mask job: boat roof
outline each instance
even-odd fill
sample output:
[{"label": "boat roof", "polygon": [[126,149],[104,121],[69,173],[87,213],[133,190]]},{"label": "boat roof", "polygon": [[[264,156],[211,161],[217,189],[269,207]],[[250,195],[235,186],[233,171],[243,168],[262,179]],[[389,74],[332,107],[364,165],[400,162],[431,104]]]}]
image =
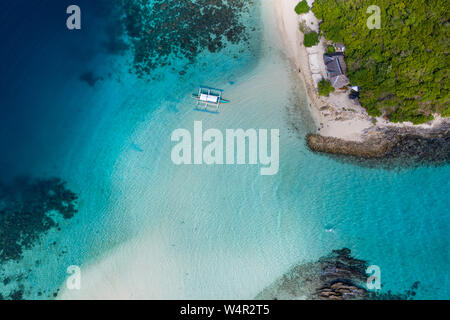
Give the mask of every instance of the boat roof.
[{"label": "boat roof", "polygon": [[205,101],[216,103],[218,102],[219,96],[203,94],[200,95],[200,100]]}]

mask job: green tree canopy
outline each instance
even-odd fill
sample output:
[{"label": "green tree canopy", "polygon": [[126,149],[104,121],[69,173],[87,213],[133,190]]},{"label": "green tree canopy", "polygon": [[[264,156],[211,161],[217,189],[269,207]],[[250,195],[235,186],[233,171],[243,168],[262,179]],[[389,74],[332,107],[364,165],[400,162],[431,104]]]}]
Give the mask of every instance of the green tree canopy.
[{"label": "green tree canopy", "polygon": [[310,8],[306,0],[301,0],[303,1],[299,2],[295,8],[295,12],[300,15],[306,13],[310,11]]},{"label": "green tree canopy", "polygon": [[330,93],[335,91],[334,87],[331,84],[329,80],[323,79],[318,83],[318,87],[319,95],[322,96],[329,96]]},{"label": "green tree canopy", "polygon": [[318,34],[317,32],[312,31],[307,33],[304,36],[304,43],[305,47],[311,47],[318,44],[319,43],[319,39]]},{"label": "green tree canopy", "polygon": [[[449,9],[448,0],[379,0],[375,1],[371,0],[316,0],[312,10],[322,22],[320,27],[327,39],[337,42],[344,42],[346,46],[346,60],[348,68],[348,75],[352,83],[361,87],[360,102],[373,117],[386,113],[392,121],[398,122],[407,121],[422,123],[432,119],[432,113],[438,113],[444,116],[450,116],[449,47]],[[375,3],[381,10],[381,29],[371,29],[367,28],[367,19],[374,13],[366,13],[367,8]]]}]

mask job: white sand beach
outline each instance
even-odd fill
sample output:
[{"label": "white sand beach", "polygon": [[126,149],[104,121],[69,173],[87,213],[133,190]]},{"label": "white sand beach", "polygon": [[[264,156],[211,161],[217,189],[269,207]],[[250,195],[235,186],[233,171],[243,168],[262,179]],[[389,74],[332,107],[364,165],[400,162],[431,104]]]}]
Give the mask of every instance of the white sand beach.
[{"label": "white sand beach", "polygon": [[[317,31],[318,25],[318,19],[310,12],[300,17],[294,10],[295,6],[298,4],[298,0],[278,0],[276,3],[276,10],[278,23],[280,34],[284,42],[287,55],[291,58],[298,70],[298,75],[304,83],[307,91],[310,102],[310,108],[318,129],[318,133],[325,136],[331,136],[349,140],[353,140],[357,141],[361,140],[362,131],[373,126],[370,119],[359,106],[355,105],[343,94],[332,93],[328,99],[318,96],[316,87],[318,82],[324,77],[324,66],[322,58],[324,44],[323,40],[315,47],[306,49],[303,45],[303,35],[299,28],[301,18],[309,26],[313,25],[312,29]],[[347,111],[343,110],[342,108],[354,109]],[[311,5],[314,1],[307,1]]]},{"label": "white sand beach", "polygon": [[[68,290],[62,283],[59,299],[252,299],[293,264],[308,258],[317,251],[305,246],[315,243],[312,239],[324,231],[307,209],[303,214],[293,210],[291,202],[278,199],[285,185],[300,183],[290,175],[284,178],[281,187],[278,180],[260,176],[256,167],[217,166],[175,166],[170,160],[170,132],[162,136],[157,158],[153,139],[155,132],[164,133],[170,128],[191,128],[194,120],[202,120],[205,127],[221,128],[281,128],[280,158],[294,158],[293,164],[284,160],[277,177],[281,177],[294,169],[282,166],[298,166],[297,159],[301,159],[303,142],[287,125],[287,109],[291,108],[293,100],[305,107],[307,103],[304,91],[292,80],[291,65],[284,58],[273,12],[274,1],[266,0],[261,3],[263,25],[262,38],[263,54],[256,65],[235,79],[236,85],[218,84],[232,102],[224,107],[218,116],[190,111],[184,115],[161,113],[144,122],[134,135],[143,152],[125,153],[116,160],[113,176],[119,182],[121,193],[120,207],[125,225],[139,220],[139,230],[135,236],[109,251],[81,265],[81,290]],[[189,99],[177,107],[191,110]],[[145,167],[157,170],[158,175]]]}]

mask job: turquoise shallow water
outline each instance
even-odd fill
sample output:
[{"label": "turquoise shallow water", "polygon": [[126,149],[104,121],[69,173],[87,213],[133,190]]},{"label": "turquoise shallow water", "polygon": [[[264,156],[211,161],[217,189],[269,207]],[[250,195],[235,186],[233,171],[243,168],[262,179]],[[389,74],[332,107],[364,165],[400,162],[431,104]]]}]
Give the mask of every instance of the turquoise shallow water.
[{"label": "turquoise shallow water", "polygon": [[[233,45],[216,54],[202,53],[193,65],[183,60],[174,61],[174,65],[156,72],[161,78],[148,82],[128,73],[130,53],[121,56],[99,51],[85,63],[81,72],[89,70],[105,78],[91,87],[78,79],[80,72],[49,75],[45,81],[32,76],[21,84],[33,84],[34,90],[24,98],[32,102],[40,121],[25,137],[34,136],[20,151],[13,152],[5,159],[24,159],[19,161],[8,161],[8,174],[27,171],[37,176],[60,176],[79,197],[79,212],[73,219],[65,222],[60,232],[53,230],[25,254],[23,261],[3,266],[7,274],[19,274],[28,270],[25,283],[28,298],[40,298],[39,292],[53,293],[64,281],[68,265],[82,265],[83,274],[82,291],[65,293],[65,297],[188,298],[251,298],[295,264],[314,260],[334,249],[349,247],[356,257],[380,266],[383,289],[402,292],[419,280],[418,298],[449,298],[448,266],[450,166],[424,167],[396,170],[364,167],[312,153],[305,147],[304,136],[312,127],[303,87],[292,73],[292,67],[284,57],[270,13],[270,2],[265,1],[255,7],[253,18],[247,22],[257,28],[251,34],[251,46]],[[194,120],[202,120],[204,128],[276,128],[280,130],[280,170],[276,176],[260,176],[258,166],[175,166],[170,159],[170,133],[177,128],[192,129]],[[224,106],[219,116],[193,112],[189,94],[203,83],[225,89],[225,95],[233,102]],[[53,47],[40,44],[42,58]],[[183,76],[178,73],[179,67],[187,72]],[[6,291],[13,287],[12,283],[2,289]]]}]

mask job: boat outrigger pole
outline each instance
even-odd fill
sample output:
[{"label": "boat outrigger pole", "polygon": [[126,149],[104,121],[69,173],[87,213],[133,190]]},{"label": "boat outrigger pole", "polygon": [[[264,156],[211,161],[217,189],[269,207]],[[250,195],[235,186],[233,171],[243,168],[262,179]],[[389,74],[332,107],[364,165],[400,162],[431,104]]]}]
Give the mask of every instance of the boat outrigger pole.
[{"label": "boat outrigger pole", "polygon": [[[194,110],[199,111],[217,113],[219,113],[220,104],[230,102],[227,100],[222,98],[223,90],[209,87],[201,86],[196,94],[192,94],[191,97],[197,100]],[[215,110],[210,110],[209,106],[215,107]]]}]

